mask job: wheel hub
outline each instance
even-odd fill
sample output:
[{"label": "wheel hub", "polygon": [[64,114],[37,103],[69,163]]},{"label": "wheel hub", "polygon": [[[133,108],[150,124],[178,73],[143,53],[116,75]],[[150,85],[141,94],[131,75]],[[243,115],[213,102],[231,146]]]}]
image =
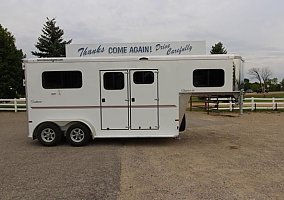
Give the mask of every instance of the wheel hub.
[{"label": "wheel hub", "polygon": [[46,142],[52,142],[55,138],[55,132],[54,130],[50,128],[48,128],[44,129],[41,133],[41,138]]},{"label": "wheel hub", "polygon": [[71,139],[75,142],[79,142],[83,141],[84,137],[84,133],[82,129],[77,128],[71,131]]}]

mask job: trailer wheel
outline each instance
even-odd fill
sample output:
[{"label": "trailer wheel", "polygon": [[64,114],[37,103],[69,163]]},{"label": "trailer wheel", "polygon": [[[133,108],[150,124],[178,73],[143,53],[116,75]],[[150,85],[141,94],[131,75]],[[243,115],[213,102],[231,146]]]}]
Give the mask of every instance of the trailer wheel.
[{"label": "trailer wheel", "polygon": [[181,123],[179,128],[179,132],[181,132],[185,130],[186,126],[186,119],[185,115],[184,115]]},{"label": "trailer wheel", "polygon": [[70,144],[73,146],[81,146],[85,145],[90,141],[91,137],[91,133],[88,127],[85,125],[81,123],[76,123],[72,125],[68,128],[68,129],[66,133],[66,138],[69,144]]},{"label": "trailer wheel", "polygon": [[36,131],[37,137],[40,142],[45,146],[55,146],[60,142],[62,138],[62,134],[60,128],[55,124],[51,122],[45,122],[38,126],[38,127]]}]

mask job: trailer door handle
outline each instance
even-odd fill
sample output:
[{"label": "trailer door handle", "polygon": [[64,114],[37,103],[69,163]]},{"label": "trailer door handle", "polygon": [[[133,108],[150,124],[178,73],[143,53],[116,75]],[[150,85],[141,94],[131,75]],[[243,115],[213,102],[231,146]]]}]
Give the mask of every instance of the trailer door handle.
[{"label": "trailer door handle", "polygon": [[135,98],[131,98],[131,101],[134,102],[135,102]]},{"label": "trailer door handle", "polygon": [[105,98],[102,98],[102,102],[105,102]]}]

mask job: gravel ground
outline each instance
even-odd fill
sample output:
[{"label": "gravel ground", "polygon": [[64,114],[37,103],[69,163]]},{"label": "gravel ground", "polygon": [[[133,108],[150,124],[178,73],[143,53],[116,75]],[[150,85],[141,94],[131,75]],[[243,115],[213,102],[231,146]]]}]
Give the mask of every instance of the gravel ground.
[{"label": "gravel ground", "polygon": [[85,147],[71,147],[65,142],[58,146],[54,147],[44,147],[40,145],[38,141],[34,141],[27,137],[26,117],[25,113],[9,113],[0,112],[0,125],[1,129],[0,133],[1,137],[0,144],[0,199],[35,199],[33,200],[47,199],[116,199],[119,191],[120,163],[121,163],[119,153],[116,145],[111,144],[107,141],[100,141]]},{"label": "gravel ground", "polygon": [[64,141],[57,147],[43,147],[37,142],[27,138],[26,118],[25,113],[18,113],[0,112],[0,199],[118,199],[122,200],[137,199],[284,199],[284,113],[246,113],[241,117],[237,114],[208,114],[201,112],[187,112],[187,118],[190,128],[184,132],[179,140],[175,139],[104,139],[96,140],[86,147],[71,147]]}]

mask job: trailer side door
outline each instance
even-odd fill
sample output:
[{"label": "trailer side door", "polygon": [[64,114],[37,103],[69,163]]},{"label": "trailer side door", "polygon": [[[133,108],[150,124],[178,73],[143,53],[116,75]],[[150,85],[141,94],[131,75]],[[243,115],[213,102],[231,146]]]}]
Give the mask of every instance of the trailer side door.
[{"label": "trailer side door", "polygon": [[101,130],[129,130],[129,113],[128,78],[128,70],[116,70],[108,71],[100,70],[100,100],[101,122]]},{"label": "trailer side door", "polygon": [[143,70],[139,69],[140,70],[130,70],[130,126],[131,130],[155,130],[159,129],[159,106],[158,85],[158,70],[156,69],[151,70],[147,69]]}]

